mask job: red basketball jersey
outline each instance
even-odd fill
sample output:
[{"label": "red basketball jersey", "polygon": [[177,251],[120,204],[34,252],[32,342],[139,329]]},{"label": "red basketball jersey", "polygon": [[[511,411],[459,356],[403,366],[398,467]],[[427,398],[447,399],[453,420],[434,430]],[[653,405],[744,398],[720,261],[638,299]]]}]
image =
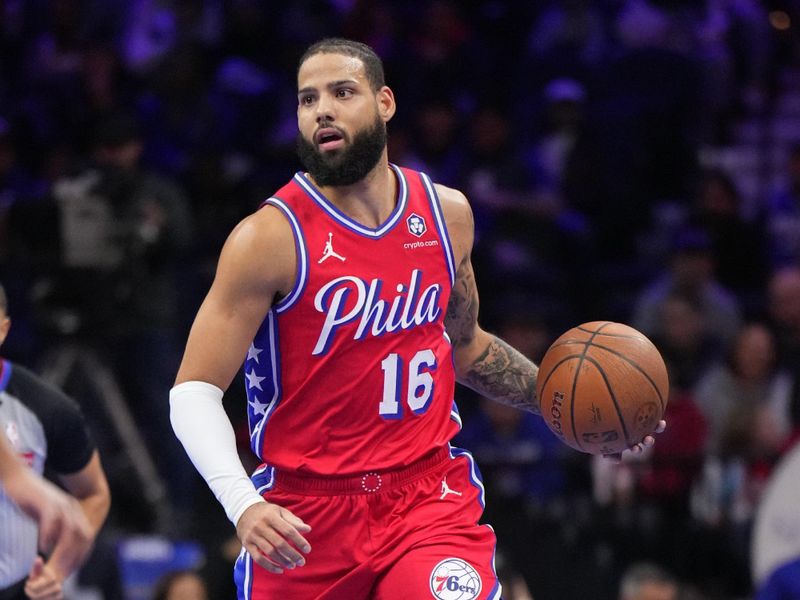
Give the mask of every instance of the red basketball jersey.
[{"label": "red basketball jersey", "polygon": [[257,333],[244,364],[252,450],[265,462],[276,468],[321,475],[346,475],[394,468],[413,461],[446,444],[461,426],[453,398],[455,379],[451,346],[444,329],[444,317],[455,275],[453,254],[439,201],[430,178],[423,174],[391,165],[399,183],[396,207],[385,223],[375,229],[363,226],[340,211],[300,172],[266,203],[284,212],[294,232],[298,267],[294,289],[271,309]]}]

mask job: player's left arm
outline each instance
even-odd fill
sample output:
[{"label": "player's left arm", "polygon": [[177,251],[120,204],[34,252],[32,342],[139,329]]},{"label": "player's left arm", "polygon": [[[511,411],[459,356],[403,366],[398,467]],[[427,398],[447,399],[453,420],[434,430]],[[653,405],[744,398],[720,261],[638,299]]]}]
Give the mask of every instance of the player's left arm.
[{"label": "player's left arm", "polygon": [[[487,398],[521,409],[540,414],[539,400],[536,394],[538,366],[500,338],[482,329],[478,322],[479,297],[471,260],[471,254],[474,238],[474,219],[466,197],[456,190],[437,184],[436,189],[441,202],[453,250],[456,269],[456,276],[445,318],[445,326],[452,343],[457,380]],[[631,447],[631,451],[638,452],[655,443],[654,437],[648,434],[640,444]],[[663,431],[667,424],[662,419],[657,426],[656,433]],[[620,460],[620,454],[607,455],[614,460]]]},{"label": "player's left arm", "polygon": [[[108,483],[100,461],[98,451],[94,450],[87,464],[75,473],[59,475],[59,479],[66,491],[76,499],[90,526],[92,542],[95,539],[107,516],[110,506],[110,493]],[[71,562],[65,559],[63,546],[57,544],[47,561],[37,560],[26,583],[25,592],[32,599],[56,597],[65,578],[70,574],[72,569]]]},{"label": "player's left arm", "polygon": [[456,275],[445,318],[446,329],[452,343],[457,380],[487,398],[524,410],[539,414],[539,403],[536,393],[538,366],[503,340],[481,328],[478,322],[479,298],[471,258],[474,235],[474,222],[472,212],[464,195],[453,189],[437,184],[436,188],[441,202],[454,254]]}]

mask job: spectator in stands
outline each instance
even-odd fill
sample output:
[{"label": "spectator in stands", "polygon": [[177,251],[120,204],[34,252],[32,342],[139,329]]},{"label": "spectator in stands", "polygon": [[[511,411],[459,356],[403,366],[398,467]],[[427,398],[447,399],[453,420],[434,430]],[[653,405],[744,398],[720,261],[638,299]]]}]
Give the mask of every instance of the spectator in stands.
[{"label": "spectator in stands", "polygon": [[715,275],[715,265],[711,239],[706,230],[695,228],[686,228],[676,233],[667,267],[660,276],[643,290],[637,299],[632,318],[632,325],[647,335],[657,338],[663,337],[667,332],[663,328],[677,324],[663,314],[668,299],[678,294],[698,309],[698,316],[707,331],[709,343],[718,351],[727,348],[739,328],[742,317],[739,301],[732,292],[720,284]]},{"label": "spectator in stands", "polygon": [[767,308],[771,322],[778,339],[778,349],[779,359],[783,364],[790,366],[800,364],[800,266],[789,266],[774,271],[770,277],[767,290],[768,296]]},{"label": "spectator in stands", "polygon": [[753,313],[763,299],[762,294],[768,269],[767,248],[767,238],[762,215],[758,214],[749,218],[745,216],[740,193],[731,176],[721,169],[710,169],[701,176],[690,215],[690,221],[697,226],[705,227],[710,237],[715,263],[715,272],[720,284],[735,293]]},{"label": "spectator in stands", "polygon": [[638,468],[638,490],[639,499],[658,508],[664,523],[664,535],[668,536],[683,527],[689,515],[689,504],[691,487],[701,470],[708,431],[707,421],[699,408],[691,391],[674,386],[671,391],[666,411],[666,417],[671,426],[670,433],[663,438],[664,443],[647,455]]},{"label": "spectator in stands", "polygon": [[658,312],[654,315],[657,319],[652,330],[641,328],[658,347],[668,366],[670,383],[673,388],[691,392],[700,379],[722,354],[721,344],[713,335],[701,304],[694,296],[673,290],[658,306]]},{"label": "spectator in stands", "polygon": [[720,455],[736,429],[735,423],[740,423],[744,430],[738,433],[750,436],[751,442],[764,446],[763,451],[775,453],[792,430],[790,402],[793,385],[792,375],[777,363],[777,345],[773,332],[762,323],[752,322],[743,326],[737,335],[727,358],[708,371],[696,387],[696,398],[710,426],[708,450],[714,456]]}]

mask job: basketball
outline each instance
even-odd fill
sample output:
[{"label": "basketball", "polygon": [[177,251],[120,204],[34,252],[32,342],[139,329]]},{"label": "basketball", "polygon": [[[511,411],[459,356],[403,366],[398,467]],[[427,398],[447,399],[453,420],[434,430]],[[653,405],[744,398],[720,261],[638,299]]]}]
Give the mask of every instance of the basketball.
[{"label": "basketball", "polygon": [[537,380],[537,392],[543,418],[553,433],[566,444],[579,451],[591,454],[610,454],[620,452],[642,441],[645,436],[653,433],[666,408],[669,386],[666,365],[655,345],[643,334],[630,326],[615,322],[593,321],[574,327],[559,337],[549,348],[542,359]]}]

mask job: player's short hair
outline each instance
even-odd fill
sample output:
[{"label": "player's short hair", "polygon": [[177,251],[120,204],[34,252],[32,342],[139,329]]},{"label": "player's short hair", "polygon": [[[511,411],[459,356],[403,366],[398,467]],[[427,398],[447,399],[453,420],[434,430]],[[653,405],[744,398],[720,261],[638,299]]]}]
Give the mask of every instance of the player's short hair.
[{"label": "player's short hair", "polygon": [[642,587],[649,583],[660,585],[664,585],[677,586],[677,580],[665,569],[656,564],[647,562],[639,562],[631,565],[627,568],[623,574],[620,582],[619,597],[620,600],[626,600],[637,597]]},{"label": "player's short hair", "polygon": [[0,285],[0,313],[7,313],[8,306],[8,302],[6,293],[1,282]]},{"label": "player's short hair", "polygon": [[337,54],[357,58],[363,63],[366,76],[373,91],[377,91],[386,84],[383,64],[380,58],[371,47],[363,43],[343,38],[332,37],[322,39],[309,47],[300,58],[298,65],[298,71],[307,59],[317,54]]}]

